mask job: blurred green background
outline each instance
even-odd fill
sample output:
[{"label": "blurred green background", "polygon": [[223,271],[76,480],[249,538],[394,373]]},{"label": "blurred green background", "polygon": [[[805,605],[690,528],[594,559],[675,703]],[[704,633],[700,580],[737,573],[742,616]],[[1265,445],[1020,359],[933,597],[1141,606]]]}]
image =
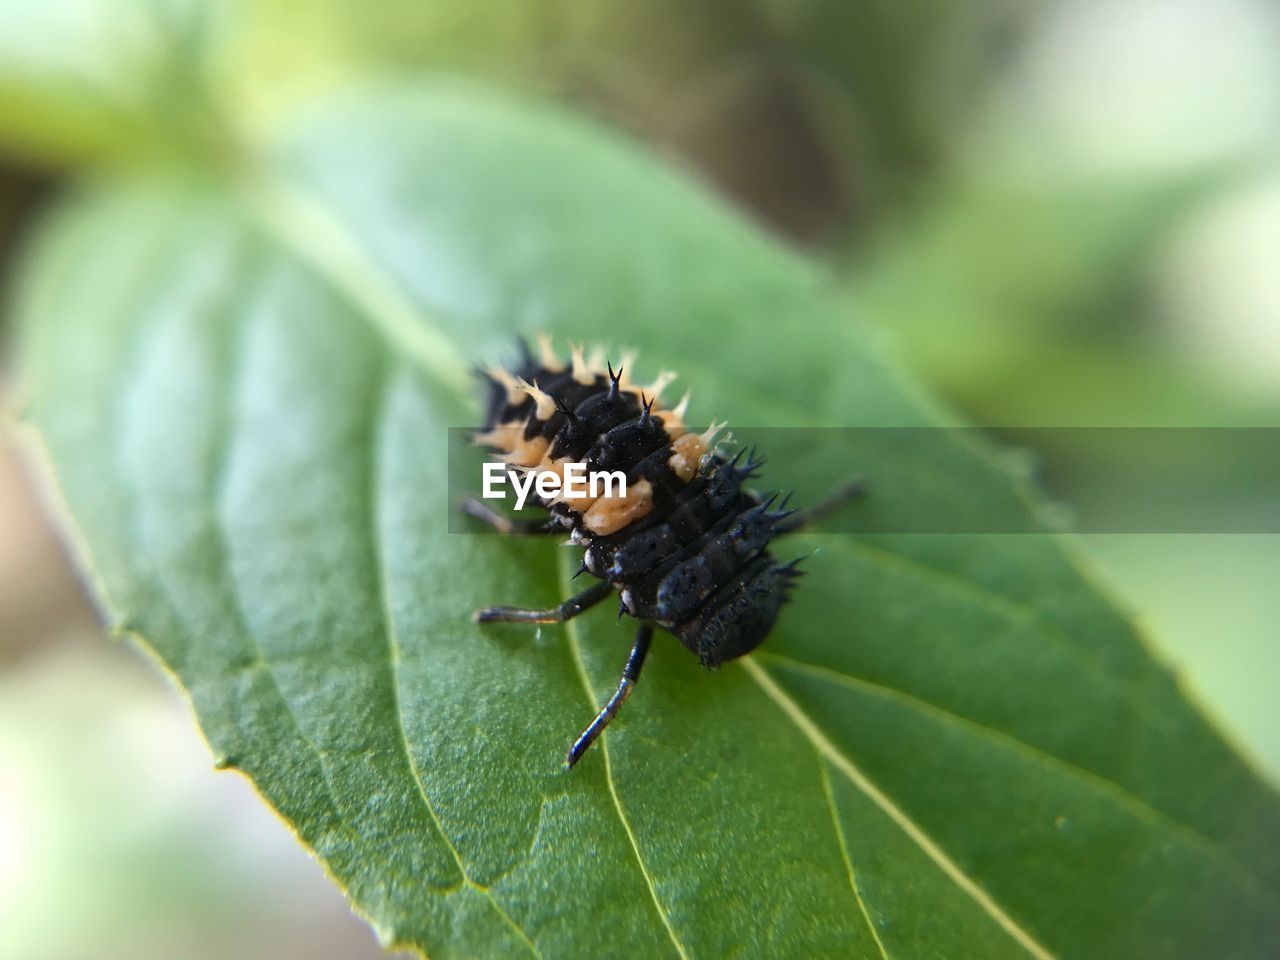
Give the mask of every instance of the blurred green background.
[{"label": "blurred green background", "polygon": [[[1075,2],[776,0],[635,3],[312,0],[201,4],[191,0],[0,0],[0,269],[9,280],[21,269],[18,239],[67,179],[109,167],[171,164],[188,152],[231,157],[297,95],[370,73],[424,69],[467,74],[567,102],[640,139],[733,199],[764,225],[828,264],[847,300],[849,321],[876,329],[903,365],[973,423],[985,426],[1280,425],[1280,11],[1261,0],[1079,0]],[[17,431],[5,422],[0,491],[0,956],[41,960],[86,957],[375,957],[375,942],[243,779],[215,772],[182,698],[133,650],[106,640],[43,510]],[[1150,631],[1189,689],[1273,782],[1279,782],[1280,536],[1081,536],[1087,560]],[[1037,451],[1039,469],[1067,503],[1104,483],[1110,465],[1063,433],[1060,447]],[[1280,503],[1258,498],[1259,528],[1273,527]]]}]

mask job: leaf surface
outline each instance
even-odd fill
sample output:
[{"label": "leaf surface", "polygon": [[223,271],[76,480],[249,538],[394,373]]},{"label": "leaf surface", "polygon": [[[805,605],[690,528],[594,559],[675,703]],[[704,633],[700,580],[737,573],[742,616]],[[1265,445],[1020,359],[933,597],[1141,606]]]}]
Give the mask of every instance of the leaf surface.
[{"label": "leaf surface", "polygon": [[799,536],[782,551],[812,554],[808,577],[765,648],[710,674],[669,637],[659,638],[639,690],[601,744],[572,774],[560,769],[564,747],[613,688],[632,635],[604,608],[561,628],[476,627],[469,613],[487,603],[549,605],[568,593],[576,557],[550,543],[448,533],[447,427],[475,423],[467,366],[501,359],[519,331],[640,346],[642,374],[670,365],[693,387],[695,415],[753,426],[924,425],[943,422],[858,335],[812,264],[774,244],[686,179],[579,120],[435,82],[349,91],[299,114],[245,187],[194,176],[103,185],[63,205],[36,245],[19,310],[29,407],[113,626],[139,636],[187,690],[219,764],[245,772],[388,942],[444,956],[1266,957],[1280,951],[1280,803],[1188,703],[1136,633],[1051,536],[894,536],[894,518],[1000,514],[1037,522],[1025,486],[984,452],[955,444],[924,470],[841,440],[769,464],[765,480],[811,500],[850,469],[867,476],[874,494],[857,508],[866,534]]}]

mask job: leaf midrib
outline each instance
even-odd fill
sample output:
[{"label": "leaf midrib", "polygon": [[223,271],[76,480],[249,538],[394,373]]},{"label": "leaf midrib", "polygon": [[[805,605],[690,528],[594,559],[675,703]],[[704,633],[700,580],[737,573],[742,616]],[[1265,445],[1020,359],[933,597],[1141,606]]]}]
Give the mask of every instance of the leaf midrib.
[{"label": "leaf midrib", "polygon": [[352,305],[354,313],[374,326],[388,344],[399,349],[441,385],[462,400],[470,387],[467,362],[438,324],[403,295],[395,281],[383,275],[375,263],[344,232],[344,223],[324,212],[323,206],[299,190],[279,181],[261,180],[241,186],[247,208],[255,218],[282,246],[299,256]]}]

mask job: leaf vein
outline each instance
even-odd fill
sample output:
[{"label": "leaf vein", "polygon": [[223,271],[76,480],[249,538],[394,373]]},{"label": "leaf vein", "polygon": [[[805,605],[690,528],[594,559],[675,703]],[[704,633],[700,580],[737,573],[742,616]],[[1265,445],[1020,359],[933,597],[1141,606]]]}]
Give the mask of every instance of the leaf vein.
[{"label": "leaf vein", "polygon": [[1037,960],[1054,960],[1053,955],[999,906],[997,902],[970,877],[886,794],[828,739],[800,707],[752,657],[740,661],[746,671],[820,753],[891,819],[938,867],[1015,941]]},{"label": "leaf vein", "polygon": [[[227,597],[235,631],[247,640],[255,658],[241,669],[252,669],[258,665],[278,699],[299,740],[312,754],[321,778],[330,812],[344,835],[358,846],[364,846],[363,838],[350,828],[342,814],[318,744],[307,735],[265,657],[263,649],[248,625],[239,591],[233,577],[226,577],[222,585]],[[223,421],[213,429],[219,438],[212,453],[208,474],[210,544],[218,560],[217,569],[228,570],[229,548],[220,516],[226,485],[229,427],[235,415],[229,402],[218,414]],[[121,365],[126,371],[118,394],[122,399],[115,413],[117,436],[123,437],[131,435],[131,387],[142,381],[135,368],[146,345],[148,331],[144,324],[136,324],[124,353],[131,360]],[[117,461],[116,469],[125,501],[126,522],[131,532],[131,540],[145,548],[146,540],[141,530],[137,500],[126,469]],[[244,350],[244,330],[227,322],[226,341],[223,345],[227,382],[233,382]],[[154,574],[174,615],[176,627],[193,643],[196,638],[185,605],[177,601],[170,584],[157,570]],[[169,663],[140,630],[132,632],[164,662]],[[183,665],[175,663],[169,665],[179,676]],[[160,249],[168,251],[181,248],[174,244]]]},{"label": "leaf vein", "polygon": [[845,833],[839,817],[825,758],[818,754],[819,768],[824,794],[847,873],[851,891],[883,960],[890,960],[889,955],[880,937],[856,882],[856,877]]},{"label": "leaf vein", "polygon": [[268,186],[260,184],[248,188],[248,203],[258,211],[258,218],[280,243],[314,268],[354,307],[354,313],[376,327],[388,344],[412,358],[418,366],[458,394],[465,394],[469,386],[468,366],[448,336],[422,310],[418,309],[395,281],[385,275],[376,263],[344,232],[343,225],[325,212],[323,205],[298,188],[277,182]]},{"label": "leaf vein", "polygon": [[1274,901],[1260,879],[1221,844],[1192,827],[1153,806],[1118,783],[1007,733],[896,688],[865,679],[834,669],[763,650],[759,656],[825,681],[857,689],[893,701],[945,724],[967,729],[980,736],[998,742],[1006,748],[1041,766],[1052,767],[1109,795],[1151,826],[1185,835],[1186,839],[1198,846],[1238,877],[1246,887],[1266,905]]},{"label": "leaf vein", "polygon": [[[655,884],[642,855],[637,838],[625,813],[613,778],[606,730],[596,745],[602,754],[606,781],[616,812],[633,851],[639,869],[649,891],[653,905],[669,936],[679,956],[684,960],[689,960],[689,956],[678,936],[670,919],[659,898]],[[596,702],[582,655],[577,623],[570,619],[565,625],[570,650],[574,665],[592,710],[597,711],[600,706]],[[568,591],[571,586],[566,558],[562,556],[558,563],[562,588]]]},{"label": "leaf vein", "polygon": [[1103,687],[1114,690],[1116,696],[1136,714],[1147,717],[1154,725],[1165,727],[1164,719],[1153,715],[1150,705],[1130,682],[1110,676],[1088,653],[1077,646],[1063,629],[1047,621],[1030,605],[998,593],[954,573],[904,556],[891,550],[859,540],[841,538],[831,545],[851,553],[862,553],[874,564],[884,569],[894,569],[932,580],[1010,623],[1032,628],[1061,649]]},{"label": "leaf vein", "polygon": [[399,689],[399,673],[400,647],[387,585],[385,548],[380,523],[382,445],[382,428],[386,418],[387,397],[390,392],[384,381],[377,390],[370,420],[368,451],[369,473],[367,484],[369,492],[368,526],[374,561],[372,565],[379,605],[382,632],[386,638],[387,646],[389,688],[399,744],[422,804],[454,860],[465,883],[484,896],[501,919],[512,929],[534,957],[541,959],[541,954],[533,940],[501,905],[489,887],[480,884],[470,876],[460,852],[445,830],[443,822],[428,795],[424,780],[413,756],[404,725]]}]

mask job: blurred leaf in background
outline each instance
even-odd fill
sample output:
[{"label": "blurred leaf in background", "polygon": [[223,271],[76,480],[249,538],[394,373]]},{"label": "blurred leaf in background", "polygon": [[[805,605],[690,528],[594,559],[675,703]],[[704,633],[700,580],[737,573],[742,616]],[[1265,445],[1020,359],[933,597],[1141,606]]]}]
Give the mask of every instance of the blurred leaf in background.
[{"label": "blurred leaf in background", "polygon": [[[869,249],[850,254],[851,282],[868,317],[891,328],[920,367],[981,422],[994,425],[1197,424],[1274,423],[1280,380],[1275,328],[1242,304],[1274,297],[1275,279],[1257,267],[1269,248],[1258,226],[1268,217],[1258,185],[1280,157],[1280,23],[1269,4],[1180,2],[1073,3],[1048,10],[964,141],[957,163],[933,184],[932,199]],[[1230,197],[1254,197],[1231,205],[1229,224],[1220,209]],[[1210,289],[1231,299],[1210,300]]]},{"label": "blurred leaf in background", "polygon": [[217,775],[179,697],[156,686],[154,672],[132,653],[104,647],[97,633],[61,638],[60,649],[0,676],[0,951],[6,957],[47,960],[102,956],[157,960],[178,956],[206,960],[233,955],[305,959],[324,956],[373,957],[381,955],[365,930],[347,914],[341,897],[284,831],[244,779]]},{"label": "blurred leaf in background", "polygon": [[[520,4],[454,0],[428,5],[396,0],[375,8],[350,0],[321,0],[300,27],[312,44],[355,69],[430,65],[549,93],[608,119],[690,164],[781,231],[810,245],[865,233],[878,218],[900,208],[946,163],[956,132],[962,130],[1030,16],[1022,5],[995,0],[958,6],[932,0],[862,4],[815,0],[796,2],[714,0],[693,6],[669,0],[641,4],[556,0]],[[283,37],[298,35],[292,3],[270,2],[256,6],[248,43],[265,54],[249,58],[269,64]],[[287,53],[272,72],[281,82],[302,85]]]},{"label": "blurred leaf in background", "polygon": [[5,150],[24,162],[56,168],[113,161],[149,153],[166,154],[219,149],[212,141],[222,133],[213,120],[208,71],[222,21],[222,5],[192,0],[7,0],[0,4],[0,130]]}]

